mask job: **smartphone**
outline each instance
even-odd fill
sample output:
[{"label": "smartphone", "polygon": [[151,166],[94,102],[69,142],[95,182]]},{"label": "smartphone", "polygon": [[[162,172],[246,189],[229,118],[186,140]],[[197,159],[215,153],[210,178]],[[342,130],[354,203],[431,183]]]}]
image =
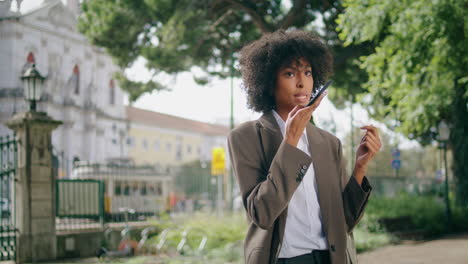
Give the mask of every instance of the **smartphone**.
[{"label": "smartphone", "polygon": [[328,87],[332,82],[332,80],[330,80],[315,92],[313,93],[311,97],[312,97],[310,101],[306,106],[307,107],[313,104],[320,96]]}]

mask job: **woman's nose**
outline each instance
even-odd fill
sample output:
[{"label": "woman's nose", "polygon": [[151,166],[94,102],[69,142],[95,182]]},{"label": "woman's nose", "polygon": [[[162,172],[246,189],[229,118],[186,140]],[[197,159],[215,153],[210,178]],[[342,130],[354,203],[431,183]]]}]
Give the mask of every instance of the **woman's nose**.
[{"label": "woman's nose", "polygon": [[303,76],[299,75],[297,78],[296,86],[299,88],[303,88],[304,87],[303,82]]}]

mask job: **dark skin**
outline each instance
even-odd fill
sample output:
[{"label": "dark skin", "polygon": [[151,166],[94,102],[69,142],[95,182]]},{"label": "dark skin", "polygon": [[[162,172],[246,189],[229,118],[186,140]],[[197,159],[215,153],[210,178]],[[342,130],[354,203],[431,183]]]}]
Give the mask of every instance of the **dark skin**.
[{"label": "dark skin", "polygon": [[[304,106],[309,102],[313,87],[313,79],[311,66],[307,61],[302,58],[290,65],[282,67],[278,70],[275,88],[275,93],[276,111],[286,123],[286,132],[283,140],[287,143],[296,147],[302,134],[314,111],[320,104],[323,99],[327,94],[326,90],[313,105],[306,107]],[[363,179],[367,172],[369,162],[374,158],[382,146],[379,134],[377,128],[371,125],[367,125],[360,128],[367,131],[361,141],[356,152],[356,160],[353,174],[359,184],[361,184]]]}]

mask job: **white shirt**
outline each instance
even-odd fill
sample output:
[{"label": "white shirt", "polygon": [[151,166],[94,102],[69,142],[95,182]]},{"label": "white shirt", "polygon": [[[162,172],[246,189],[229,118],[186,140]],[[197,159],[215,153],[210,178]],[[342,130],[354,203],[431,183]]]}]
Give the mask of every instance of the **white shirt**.
[{"label": "white shirt", "polygon": [[[322,228],[322,222],[320,210],[320,206],[318,202],[318,195],[316,189],[316,184],[313,164],[311,163],[301,182],[292,197],[288,205],[288,212],[285,227],[285,231],[279,255],[279,258],[289,258],[309,253],[313,250],[319,250],[328,249],[328,243]],[[306,128],[304,131],[296,147],[310,156],[308,146],[308,142],[306,134]],[[284,137],[285,135],[285,122],[274,109],[273,113]]]}]

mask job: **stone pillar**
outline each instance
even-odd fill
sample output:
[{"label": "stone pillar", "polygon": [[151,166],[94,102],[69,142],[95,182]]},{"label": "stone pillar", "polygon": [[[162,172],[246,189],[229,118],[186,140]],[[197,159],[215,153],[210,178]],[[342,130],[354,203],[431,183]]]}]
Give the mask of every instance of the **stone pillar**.
[{"label": "stone pillar", "polygon": [[17,263],[34,262],[45,260],[52,260],[56,258],[57,251],[55,227],[55,209],[56,203],[55,180],[53,176],[52,163],[52,154],[51,135],[53,130],[59,126],[62,122],[54,120],[45,113],[37,112],[25,112],[16,115],[5,123],[9,128],[15,131],[18,141],[18,164],[15,187],[15,193],[16,205],[15,209],[16,223],[19,232],[17,236]]}]

